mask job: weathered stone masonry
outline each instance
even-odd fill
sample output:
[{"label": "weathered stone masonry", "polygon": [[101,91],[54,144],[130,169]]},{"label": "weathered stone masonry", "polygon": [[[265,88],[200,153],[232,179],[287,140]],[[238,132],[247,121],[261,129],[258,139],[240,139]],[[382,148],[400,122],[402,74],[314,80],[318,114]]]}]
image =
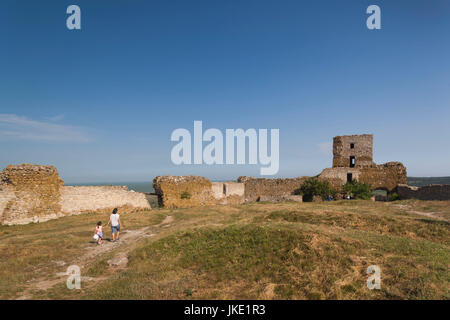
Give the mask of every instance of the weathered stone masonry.
[{"label": "weathered stone masonry", "polygon": [[309,177],[287,178],[270,179],[262,178],[257,178],[242,176],[238,178],[238,182],[243,183],[245,192],[245,202],[266,201],[273,201],[273,202],[289,200],[298,201],[302,201],[301,197],[298,196],[302,183]]},{"label": "weathered stone masonry", "polygon": [[221,204],[237,204],[246,202],[267,201],[275,202],[288,200],[302,202],[302,197],[297,195],[302,183],[306,177],[286,179],[269,179],[246,177],[239,177],[237,182],[210,182],[210,180],[204,177],[192,176],[159,176],[154,179],[153,186],[158,197],[159,205],[166,208],[180,208]]},{"label": "weathered stone masonry", "polygon": [[180,208],[219,204],[235,204],[242,203],[244,199],[244,188],[243,184],[232,182],[212,182],[205,177],[191,176],[157,176],[153,182],[153,186],[158,197],[159,206],[167,208]]},{"label": "weathered stone masonry", "polygon": [[373,161],[373,135],[370,134],[352,135],[334,137],[333,142],[333,167],[324,169],[318,178],[329,181],[333,187],[338,188],[347,182],[356,180],[360,182],[369,184],[373,189],[383,189],[391,193],[396,188],[398,184],[406,184],[407,174],[405,166],[399,162],[389,162],[384,164],[378,165]]},{"label": "weathered stone masonry", "polygon": [[40,222],[68,215],[90,212],[106,211],[115,207],[143,208],[150,209],[150,205],[143,194],[127,190],[127,187],[74,187],[64,186],[64,182],[60,178],[56,168],[52,166],[43,166],[27,164],[20,165],[10,165],[0,173],[0,224],[23,224],[31,222]]},{"label": "weathered stone masonry", "polygon": [[[109,210],[115,207],[141,208],[150,209],[150,206],[144,194],[131,191],[126,187],[76,187],[64,186],[64,182],[60,179],[56,168],[49,166],[23,165],[9,166],[0,173],[0,224],[18,224],[43,221],[68,215]],[[220,204],[237,204],[245,202],[266,201],[278,202],[288,200],[302,202],[302,197],[298,195],[301,186],[308,177],[268,179],[241,176],[236,182],[211,182],[208,178],[193,176],[159,176],[154,179],[153,184],[160,207],[178,208]],[[397,191],[401,199],[416,198],[426,200],[450,200],[450,186],[434,186],[415,188],[406,186],[406,169],[401,162],[390,162],[379,165],[373,162],[373,135],[365,134],[333,137],[333,167],[323,170],[318,179],[329,182],[332,187],[339,191],[346,182],[356,180],[368,184],[374,189],[383,189],[389,192]]]},{"label": "weathered stone masonry", "polygon": [[127,186],[64,186],[61,191],[61,211],[64,213],[71,213],[69,214],[107,210],[117,207],[121,207],[144,208],[149,209],[150,207],[148,202],[143,193],[129,191]]},{"label": "weathered stone masonry", "polygon": [[[191,176],[167,176],[154,178],[154,187],[158,197],[160,206],[171,208],[188,207],[204,205],[264,201],[278,202],[288,200],[302,202],[302,197],[298,195],[302,184],[308,177],[268,179],[242,176],[238,178],[237,182],[211,183],[207,178]],[[326,181],[339,192],[346,182],[356,180],[360,182],[367,183],[374,189],[382,189],[392,192],[399,184],[406,183],[406,169],[401,162],[389,162],[378,166],[373,160],[373,135],[369,134],[359,135],[338,136],[333,138],[333,167],[325,169],[317,176],[319,180]],[[235,190],[234,194],[231,190]]]},{"label": "weathered stone masonry", "polygon": [[[363,134],[361,135],[357,135],[337,136],[333,138],[333,168],[340,167],[357,167],[355,168],[369,167],[375,165],[373,161],[373,134]],[[353,158],[354,161],[350,160]]]},{"label": "weathered stone masonry", "polygon": [[430,200],[450,200],[450,185],[432,185],[420,187],[409,186],[405,184],[400,184],[402,185],[398,185],[396,191],[401,199],[409,199]]}]

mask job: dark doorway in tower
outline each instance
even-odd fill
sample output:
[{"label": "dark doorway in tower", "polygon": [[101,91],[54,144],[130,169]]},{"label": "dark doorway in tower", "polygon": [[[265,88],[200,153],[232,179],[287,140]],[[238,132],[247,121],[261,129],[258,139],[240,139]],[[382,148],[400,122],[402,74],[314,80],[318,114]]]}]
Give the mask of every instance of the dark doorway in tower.
[{"label": "dark doorway in tower", "polygon": [[350,156],[350,166],[351,168],[355,167],[355,156]]},{"label": "dark doorway in tower", "polygon": [[347,182],[352,182],[353,178],[352,180],[352,173],[347,173]]}]

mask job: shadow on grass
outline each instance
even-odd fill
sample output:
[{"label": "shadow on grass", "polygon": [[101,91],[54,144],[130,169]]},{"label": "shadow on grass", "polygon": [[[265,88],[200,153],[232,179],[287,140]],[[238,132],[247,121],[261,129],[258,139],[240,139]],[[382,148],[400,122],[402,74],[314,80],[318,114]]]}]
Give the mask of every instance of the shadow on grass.
[{"label": "shadow on grass", "polygon": [[430,224],[434,224],[446,226],[450,226],[450,223],[446,221],[439,220],[423,219],[418,219],[419,221]]}]

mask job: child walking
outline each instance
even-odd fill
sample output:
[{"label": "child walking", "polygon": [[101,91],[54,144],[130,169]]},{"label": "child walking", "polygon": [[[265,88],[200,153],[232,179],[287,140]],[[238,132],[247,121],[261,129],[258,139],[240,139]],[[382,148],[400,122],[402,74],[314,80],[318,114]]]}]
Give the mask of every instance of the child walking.
[{"label": "child walking", "polygon": [[97,244],[101,245],[102,243],[103,232],[102,231],[102,223],[100,220],[97,224],[95,231],[95,235],[99,236],[98,237]]}]

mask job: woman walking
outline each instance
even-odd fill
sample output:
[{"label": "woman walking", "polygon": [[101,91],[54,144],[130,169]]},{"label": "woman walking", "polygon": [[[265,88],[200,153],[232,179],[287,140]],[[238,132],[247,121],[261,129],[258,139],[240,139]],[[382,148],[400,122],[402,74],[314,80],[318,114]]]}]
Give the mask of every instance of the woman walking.
[{"label": "woman walking", "polygon": [[112,241],[115,242],[115,241],[120,239],[120,229],[122,226],[120,219],[120,215],[118,214],[118,210],[117,208],[113,208],[115,209],[113,210],[108,223],[107,226],[111,224],[112,234]]}]

